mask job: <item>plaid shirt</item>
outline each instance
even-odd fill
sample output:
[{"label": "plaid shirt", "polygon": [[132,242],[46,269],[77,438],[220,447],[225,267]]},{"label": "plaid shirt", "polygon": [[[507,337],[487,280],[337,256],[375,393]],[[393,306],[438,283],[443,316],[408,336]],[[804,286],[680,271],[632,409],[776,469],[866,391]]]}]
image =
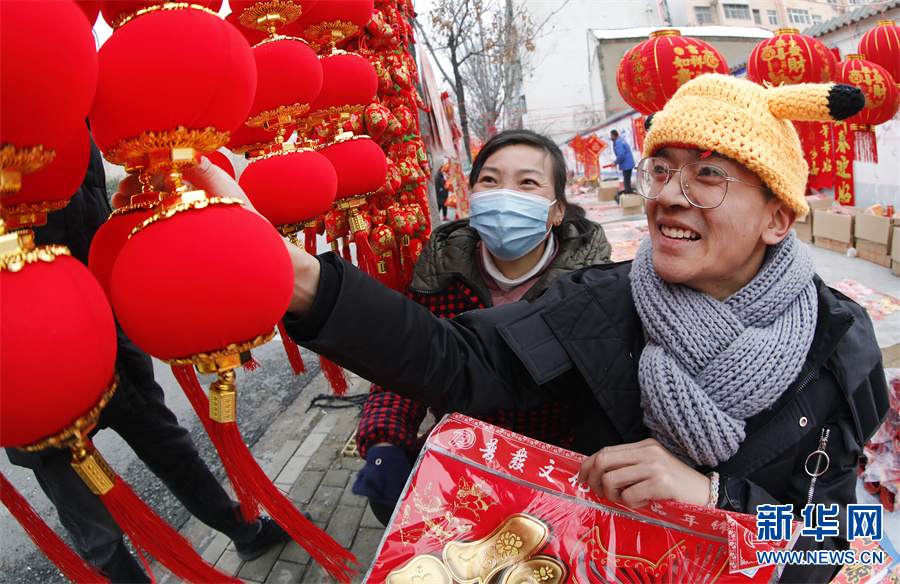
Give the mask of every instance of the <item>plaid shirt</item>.
[{"label": "plaid shirt", "polygon": [[[419,437],[418,430],[427,413],[427,408],[418,402],[401,397],[373,383],[363,410],[356,438],[360,454],[365,458],[369,447],[381,442],[388,442],[402,447],[411,461],[415,459],[431,429]],[[501,411],[473,416],[484,421],[534,438],[538,440],[563,447],[568,447],[572,440],[572,430],[575,425],[575,410],[568,402],[553,402],[527,412],[515,412]],[[438,291],[425,293],[408,290],[407,295],[429,309],[440,318],[451,318],[465,311],[486,307],[478,293],[459,278],[453,278],[446,287]],[[442,417],[443,413],[435,411],[436,419]]]}]

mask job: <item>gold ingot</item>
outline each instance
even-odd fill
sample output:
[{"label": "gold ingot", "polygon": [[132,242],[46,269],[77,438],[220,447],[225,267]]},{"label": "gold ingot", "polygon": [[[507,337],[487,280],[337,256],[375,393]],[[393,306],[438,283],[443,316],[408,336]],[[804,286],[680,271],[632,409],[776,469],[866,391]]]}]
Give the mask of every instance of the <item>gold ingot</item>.
[{"label": "gold ingot", "polygon": [[95,451],[89,452],[82,450],[70,464],[95,495],[103,495],[109,492],[113,487],[116,479],[116,475],[100,454]]},{"label": "gold ingot", "polygon": [[568,571],[567,567],[555,557],[539,555],[533,557],[526,561],[506,569],[500,577],[499,584],[558,584],[565,581]]},{"label": "gold ingot", "polygon": [[440,559],[430,555],[424,554],[415,557],[403,567],[389,573],[385,580],[386,584],[453,584],[453,579]]},{"label": "gold ingot", "polygon": [[219,423],[228,423],[236,421],[236,390],[231,386],[223,386],[217,383],[213,383],[209,392],[209,418]]},{"label": "gold ingot", "polygon": [[444,547],[443,554],[444,563],[455,580],[459,582],[485,584],[502,570],[526,559],[544,546],[549,539],[550,531],[546,524],[534,517],[524,514],[514,514],[487,536],[474,542],[451,542]]}]

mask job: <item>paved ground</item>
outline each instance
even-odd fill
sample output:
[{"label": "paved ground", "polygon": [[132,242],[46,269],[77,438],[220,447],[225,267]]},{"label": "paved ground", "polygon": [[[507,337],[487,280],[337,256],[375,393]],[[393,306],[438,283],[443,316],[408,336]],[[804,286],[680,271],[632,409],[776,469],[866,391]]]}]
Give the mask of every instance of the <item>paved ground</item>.
[{"label": "paved ground", "polygon": [[[254,353],[263,366],[255,372],[238,375],[239,399],[239,425],[256,458],[278,486],[286,491],[300,509],[310,512],[313,521],[354,554],[364,569],[354,581],[359,583],[373,559],[384,530],[361,498],[352,494],[351,487],[363,461],[347,453],[347,445],[358,423],[359,409],[350,401],[336,401],[317,399],[328,392],[321,374],[316,371],[314,358],[303,352],[310,373],[298,379],[289,374],[280,344],[276,340]],[[171,524],[177,526],[204,558],[249,583],[328,582],[323,572],[295,542],[277,546],[253,562],[240,562],[228,540],[187,515],[160,486],[142,494]],[[4,508],[0,507],[0,582],[65,582],[52,566],[25,537]],[[864,261],[811,246],[819,274],[832,285],[848,280],[894,299],[900,297],[900,281],[889,269]],[[220,477],[224,476],[207,440],[169,372],[162,366],[156,372],[181,420],[191,428],[204,456]],[[101,451],[133,486],[145,488],[156,480],[147,473],[121,471],[141,467],[140,463],[128,458],[127,448],[116,444],[114,435],[107,444],[97,444]],[[10,468],[6,460],[0,460],[0,468],[58,532],[62,533],[45,499],[25,470]],[[874,323],[883,349],[900,343],[900,310],[893,310]],[[362,396],[367,392],[367,383],[356,377],[348,394]],[[164,570],[154,565],[154,575],[162,584],[176,581]],[[623,221],[621,215],[608,220]],[[640,222],[638,216],[627,220]]]}]

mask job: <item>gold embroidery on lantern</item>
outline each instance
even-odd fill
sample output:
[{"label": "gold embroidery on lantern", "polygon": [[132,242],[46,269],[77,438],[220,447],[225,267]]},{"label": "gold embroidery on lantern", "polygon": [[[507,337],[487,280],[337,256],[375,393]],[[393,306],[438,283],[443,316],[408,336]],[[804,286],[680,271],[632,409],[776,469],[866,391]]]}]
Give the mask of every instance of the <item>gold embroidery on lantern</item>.
[{"label": "gold embroidery on lantern", "polygon": [[41,169],[50,164],[56,155],[56,150],[44,150],[42,145],[29,148],[15,148],[11,143],[0,148],[0,189],[0,193],[4,196],[20,191],[22,174],[28,174]]},{"label": "gold embroidery on lantern", "polygon": [[143,132],[137,137],[126,139],[120,138],[118,144],[108,150],[104,158],[112,164],[139,167],[145,172],[154,174],[170,170],[179,150],[191,148],[199,152],[192,153],[190,160],[176,160],[192,167],[204,152],[211,152],[219,149],[226,145],[230,137],[230,133],[217,131],[211,127],[200,130],[194,129],[189,130],[182,125],[172,130],[161,132]]}]

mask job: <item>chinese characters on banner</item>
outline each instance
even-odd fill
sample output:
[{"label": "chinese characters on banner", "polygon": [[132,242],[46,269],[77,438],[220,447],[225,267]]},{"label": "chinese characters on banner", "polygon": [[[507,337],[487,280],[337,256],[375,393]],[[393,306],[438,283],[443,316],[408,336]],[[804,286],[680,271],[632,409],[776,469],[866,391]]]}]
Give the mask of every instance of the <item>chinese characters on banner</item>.
[{"label": "chinese characters on banner", "polygon": [[599,155],[608,145],[602,141],[593,133],[586,141],[585,162],[585,177],[589,180],[597,180],[600,174]]},{"label": "chinese characters on banner", "polygon": [[844,206],[854,206],[854,188],[853,171],[854,149],[854,134],[846,122],[834,122],[833,127],[834,159],[835,175],[835,199]]},{"label": "chinese characters on banner", "polygon": [[643,153],[643,146],[646,134],[645,126],[646,116],[639,116],[639,117],[632,119],[632,125],[634,141],[634,146],[639,153]]}]

